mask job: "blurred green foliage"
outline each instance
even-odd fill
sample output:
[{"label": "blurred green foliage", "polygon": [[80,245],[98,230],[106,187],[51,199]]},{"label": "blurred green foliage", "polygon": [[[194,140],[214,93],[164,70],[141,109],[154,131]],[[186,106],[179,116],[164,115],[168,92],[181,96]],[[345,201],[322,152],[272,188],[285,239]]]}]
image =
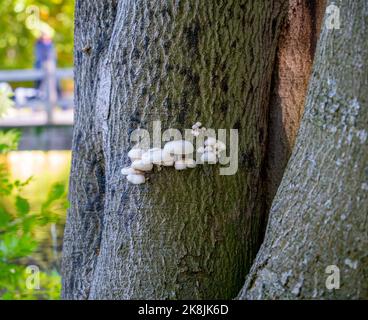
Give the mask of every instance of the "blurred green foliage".
[{"label": "blurred green foliage", "polygon": [[0,69],[13,69],[32,68],[34,63],[34,45],[41,31],[45,31],[52,32],[58,58],[58,66],[63,67],[71,67],[73,63],[73,24],[74,0],[2,0],[0,6],[0,28],[1,32],[0,43]]},{"label": "blurred green foliage", "polygon": [[[60,218],[60,212],[65,212],[67,208],[66,192],[64,183],[57,183],[53,185],[46,198],[39,209],[33,208],[30,202],[21,194],[24,187],[31,183],[31,177],[25,181],[16,180],[12,181],[9,177],[9,173],[5,165],[0,162],[0,299],[59,299],[60,295],[61,283],[59,274],[55,271],[49,272],[40,271],[37,275],[39,278],[39,288],[27,285],[32,274],[29,273],[28,266],[35,265],[35,261],[32,257],[36,250],[39,244],[36,238],[36,231],[38,227],[58,222]],[[15,131],[8,131],[10,132],[0,134],[0,155],[15,149],[16,149],[20,134]],[[0,97],[0,109],[5,110],[11,103],[8,97],[4,95]],[[4,197],[13,204],[10,208],[4,205]]]}]

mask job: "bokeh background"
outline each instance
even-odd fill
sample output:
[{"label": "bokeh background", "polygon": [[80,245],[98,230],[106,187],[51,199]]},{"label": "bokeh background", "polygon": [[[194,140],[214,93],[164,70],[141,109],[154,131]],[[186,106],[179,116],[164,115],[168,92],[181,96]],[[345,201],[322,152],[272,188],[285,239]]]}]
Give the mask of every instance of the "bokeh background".
[{"label": "bokeh background", "polygon": [[0,299],[60,299],[60,264],[63,229],[68,204],[67,199],[68,176],[70,168],[72,127],[73,123],[73,22],[74,0],[0,0],[0,7],[0,190]]},{"label": "bokeh background", "polygon": [[37,17],[37,11],[39,14],[39,18],[43,28],[51,30],[57,53],[58,59],[58,66],[63,67],[71,67],[73,64],[73,23],[74,1],[70,0],[46,0],[42,1],[28,0],[1,0],[0,13],[1,18],[0,23],[1,36],[0,41],[0,65],[1,69],[15,69],[32,68],[34,63],[34,44],[41,30],[33,27],[34,21]]}]

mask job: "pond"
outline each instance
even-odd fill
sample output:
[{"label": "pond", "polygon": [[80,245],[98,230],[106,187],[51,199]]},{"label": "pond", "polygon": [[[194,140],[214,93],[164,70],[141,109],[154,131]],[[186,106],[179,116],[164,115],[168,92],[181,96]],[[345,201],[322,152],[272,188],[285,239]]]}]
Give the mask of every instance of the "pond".
[{"label": "pond", "polygon": [[[53,184],[58,183],[64,183],[67,189],[70,168],[71,156],[71,151],[16,151],[8,153],[3,160],[9,171],[11,178],[15,180],[17,179],[24,181],[31,177],[31,182],[22,189],[22,196],[29,200],[32,210],[38,210],[46,199],[49,192]],[[40,268],[48,270],[53,269],[59,270],[61,254],[63,231],[65,220],[66,212],[65,208],[55,208],[56,212],[60,217],[58,224],[52,224],[46,227],[39,227],[36,231],[36,238],[40,243],[37,253],[32,257]],[[10,207],[15,205],[11,203],[2,204]],[[8,201],[3,199],[2,201]]]}]

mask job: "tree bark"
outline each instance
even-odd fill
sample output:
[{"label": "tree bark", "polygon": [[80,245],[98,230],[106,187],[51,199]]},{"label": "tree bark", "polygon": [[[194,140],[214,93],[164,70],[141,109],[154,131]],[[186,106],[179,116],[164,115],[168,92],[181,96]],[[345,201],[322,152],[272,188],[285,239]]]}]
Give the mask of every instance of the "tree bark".
[{"label": "tree bark", "polygon": [[[367,39],[368,25],[368,3],[364,0],[332,1],[340,8],[341,29],[329,29],[324,24],[318,48],[304,115],[295,148],[280,187],[273,202],[265,239],[239,297],[243,299],[286,299],[293,298],[304,299],[346,298],[355,299],[368,299],[368,259],[367,252],[368,242],[367,223],[368,193],[368,151],[367,147],[368,99],[368,43]],[[333,264],[340,269],[340,289],[327,289],[326,284],[327,277],[326,268]]]},{"label": "tree bark", "polygon": [[266,167],[265,174],[265,211],[268,212],[281,181],[293,148],[303,112],[316,46],[325,9],[325,0],[289,0],[288,14],[282,29],[278,45],[275,68],[273,78],[269,112],[267,152],[265,162]]},{"label": "tree bark", "polygon": [[[264,159],[270,87],[275,54],[281,23],[287,9],[287,0],[259,1],[236,0],[232,1],[123,1],[76,1],[75,25],[76,119],[73,144],[73,156],[70,187],[70,206],[65,231],[63,255],[63,299],[198,299],[233,298],[238,292],[259,246],[263,215],[256,199],[260,197],[260,173]],[[152,175],[148,183],[136,186],[128,183],[120,176],[120,169],[128,164],[129,134],[138,127],[149,128],[154,120],[161,120],[163,128],[186,129],[199,120],[208,128],[239,129],[239,168],[237,174],[230,176],[218,175],[218,166],[207,165],[181,172],[168,168]]]}]

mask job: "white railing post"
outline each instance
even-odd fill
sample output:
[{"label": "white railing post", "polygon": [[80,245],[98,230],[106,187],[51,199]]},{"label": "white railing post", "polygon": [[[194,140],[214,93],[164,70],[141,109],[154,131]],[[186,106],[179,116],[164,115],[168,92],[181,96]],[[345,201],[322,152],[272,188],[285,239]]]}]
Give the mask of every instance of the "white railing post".
[{"label": "white railing post", "polygon": [[46,103],[47,124],[52,124],[53,120],[53,112],[57,102],[57,87],[56,70],[56,66],[55,62],[50,59],[43,64],[44,73],[45,79],[44,84],[45,82],[46,102]]}]

